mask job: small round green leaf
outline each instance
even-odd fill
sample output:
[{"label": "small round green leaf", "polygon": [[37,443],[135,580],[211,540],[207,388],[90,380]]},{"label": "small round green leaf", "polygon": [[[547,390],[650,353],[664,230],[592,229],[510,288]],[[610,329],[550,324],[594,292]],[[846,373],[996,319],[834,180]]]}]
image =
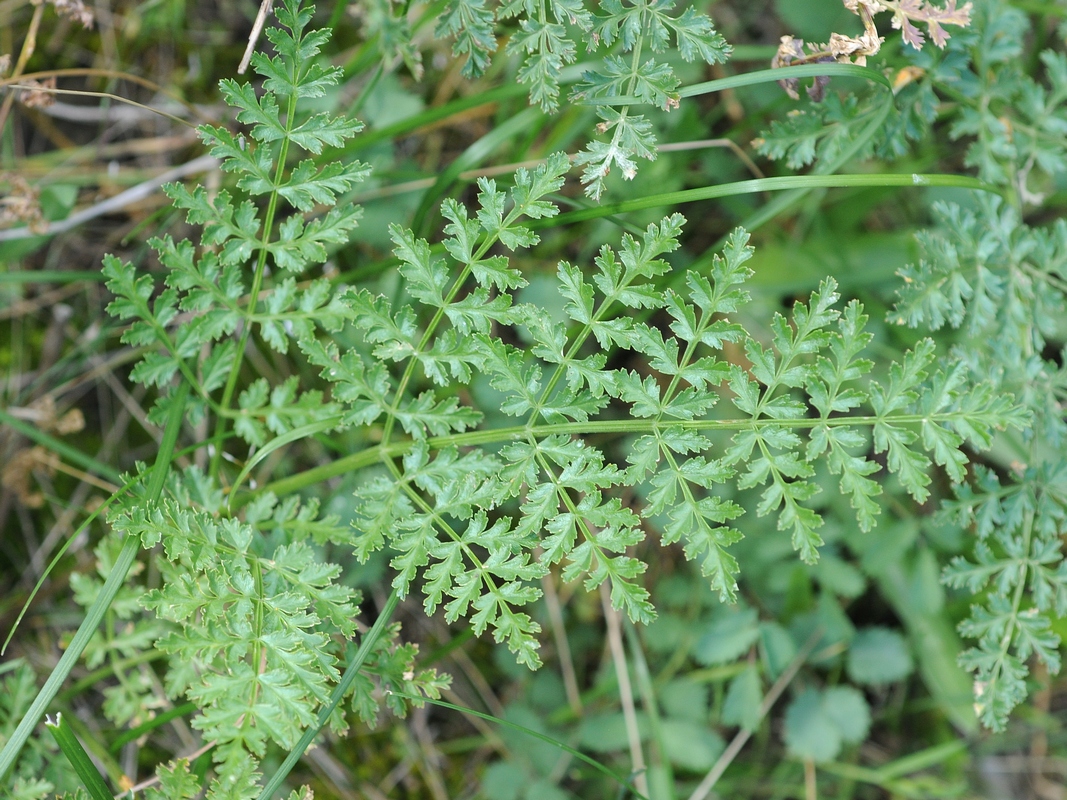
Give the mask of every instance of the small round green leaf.
[{"label": "small round green leaf", "polygon": [[823,555],[813,569],[816,577],[823,589],[845,598],[854,598],[862,594],[866,587],[866,581],[861,572],[853,565],[833,555]]},{"label": "small round green leaf", "polygon": [[725,748],[725,743],[721,737],[705,725],[682,719],[666,719],[661,722],[662,743],[668,757],[674,766],[693,772],[704,772],[710,769]]},{"label": "small round green leaf", "polygon": [[547,779],[543,778],[532,782],[525,791],[525,800],[570,800],[572,796]]},{"label": "small round green leaf", "polygon": [[511,762],[501,761],[492,764],[486,769],[482,777],[481,786],[482,795],[487,798],[494,798],[494,800],[517,800],[523,786],[528,780],[526,772],[520,765]]},{"label": "small round green leaf", "polygon": [[898,632],[882,627],[870,627],[859,631],[850,646],[847,661],[847,671],[850,679],[858,683],[874,685],[886,684],[901,680],[909,675],[913,669],[913,661],[905,640]]},{"label": "small round green leaf", "polygon": [[697,661],[707,666],[717,665],[737,659],[749,649],[759,635],[758,615],[755,609],[743,609],[723,608],[714,618],[694,647],[693,654]]},{"label": "small round green leaf", "polygon": [[783,736],[790,753],[795,756],[817,762],[826,762],[837,758],[844,743],[858,743],[865,738],[870,726],[870,712],[866,701],[859,691],[851,687],[843,686],[824,690],[808,689],[793,700],[786,712]]},{"label": "small round green leaf", "polygon": [[825,712],[822,706],[822,693],[815,689],[808,689],[793,700],[786,712],[783,736],[789,752],[796,757],[821,762],[833,760],[839,754],[842,744],[841,734],[834,722]]},{"label": "small round green leaf", "polygon": [[759,726],[759,708],[763,698],[758,671],[754,666],[749,666],[731,681],[723,704],[722,721],[727,724],[738,725],[749,731],[753,731]]},{"label": "small round green leaf", "polygon": [[775,622],[766,622],[760,625],[760,634],[761,654],[764,666],[770,679],[776,679],[787,667],[797,654],[797,646],[789,632],[779,624]]},{"label": "small round green leaf", "polygon": [[847,686],[839,686],[824,690],[822,704],[824,713],[833,721],[845,742],[855,744],[861,742],[867,735],[871,721],[869,707],[864,697],[857,689]]},{"label": "small round green leaf", "polygon": [[690,720],[694,722],[701,722],[706,721],[708,713],[708,702],[709,688],[707,684],[683,678],[670,681],[658,691],[658,700],[666,716],[674,718]]},{"label": "small round green leaf", "polygon": [[[628,736],[624,714],[620,712],[585,716],[579,728],[579,742],[582,748],[598,753],[622,751],[628,747]],[[637,714],[639,732],[642,739],[647,738],[648,725],[643,713]]]}]

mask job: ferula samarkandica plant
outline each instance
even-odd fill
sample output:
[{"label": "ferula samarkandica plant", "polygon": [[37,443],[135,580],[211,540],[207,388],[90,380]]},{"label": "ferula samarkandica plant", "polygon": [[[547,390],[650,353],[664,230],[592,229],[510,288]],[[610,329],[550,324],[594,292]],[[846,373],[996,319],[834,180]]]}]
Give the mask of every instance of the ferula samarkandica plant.
[{"label": "ferula samarkandica plant", "polygon": [[[961,331],[950,356],[921,334],[901,353],[875,346],[867,311],[829,276],[756,325],[750,231],[774,214],[756,215],[703,256],[684,256],[685,219],[678,212],[632,224],[598,248],[575,247],[549,271],[535,274],[546,230],[631,208],[587,207],[561,214],[576,192],[567,177],[577,164],[588,197],[605,198],[612,170],[633,179],[637,157],[655,158],[658,134],[638,106],[672,109],[705,89],[683,86],[684,64],[720,65],[732,51],[707,14],[668,2],[603,0],[596,12],[570,0],[500,4],[447,0],[434,22],[472,78],[503,57],[540,111],[556,112],[565,86],[576,108],[592,108],[599,136],[573,158],[557,152],[439,203],[440,222],[429,212],[412,229],[401,214],[388,227],[393,272],[341,279],[322,265],[359,235],[360,207],[351,199],[372,168],[340,154],[363,130],[357,120],[323,110],[345,76],[321,54],[332,31],[313,28],[314,8],[299,0],[283,0],[267,33],[271,54],[254,54],[255,84],[225,79],[219,86],[236,122],[199,127],[200,138],[226,175],[225,188],[164,187],[200,239],[152,238],[159,271],[109,255],[103,267],[123,341],[140,355],[129,377],[156,397],[148,419],[166,432],[155,465],[138,464],[107,504],[108,533],[96,547],[99,571],[72,579],[88,618],[50,683],[0,753],[0,771],[16,776],[22,797],[36,798],[29,757],[15,762],[36,720],[81,654],[95,665],[152,652],[162,665],[114,687],[103,708],[112,723],[141,730],[160,703],[187,703],[208,761],[164,760],[146,798],[270,798],[316,735],[395,714],[440,698],[450,679],[426,664],[392,616],[403,600],[505,646],[521,666],[540,668],[545,638],[539,604],[556,581],[606,593],[608,606],[638,625],[657,619],[647,573],[654,554],[676,547],[721,609],[745,603],[743,537],[760,519],[809,566],[828,552],[827,527],[874,531],[889,502],[924,504],[955,488],[941,513],[979,534],[972,556],[952,559],[943,580],[981,596],[961,631],[976,642],[961,659],[976,676],[977,716],[998,729],[1025,694],[1026,662],[1033,654],[1055,672],[1059,645],[1049,617],[1067,611],[1067,576],[1062,565],[1062,367],[1047,353],[1061,338],[1067,227],[1028,228],[1020,211],[1067,161],[1051,134],[1063,131],[1067,70],[1062,53],[1044,53],[1048,87],[1014,72],[1008,35],[1022,30],[1018,12],[996,4],[845,1],[864,29],[811,44],[786,35],[763,82],[780,81],[791,104],[810,78],[804,106],[772,123],[754,143],[762,154],[813,174],[757,181],[750,191],[872,185],[870,176],[834,176],[854,157],[901,157],[937,118],[936,94],[955,76],[953,138],[974,138],[964,158],[981,178],[934,180],[987,192],[972,207],[938,204],[938,226],[920,234],[921,260],[906,267],[891,324]],[[786,716],[788,750],[815,764],[867,733],[834,729],[837,749],[810,751],[799,729],[837,707],[868,709],[856,690],[832,687],[800,692]],[[420,72],[418,46],[400,10],[387,3],[369,16],[385,58]],[[865,65],[885,44],[876,23],[883,11],[909,47],[915,70],[890,79]],[[762,690],[751,663],[730,687],[722,720],[750,727]],[[1012,474],[980,455],[1008,437],[1032,449]],[[352,487],[340,513],[324,510],[312,487],[344,474]],[[282,453],[326,441],[338,451],[314,467],[292,467]],[[848,676],[870,684],[911,669],[906,651],[901,672],[849,659]],[[876,99],[834,92],[833,78],[869,77]],[[256,373],[265,353],[299,366],[277,380]],[[127,625],[122,641],[93,632],[104,616]],[[870,628],[862,642],[896,649],[892,635]],[[578,78],[579,42],[598,56]],[[705,641],[700,659],[716,665],[727,658]],[[1002,122],[1013,103],[1025,120],[1014,128]],[[499,54],[496,24],[514,26]],[[186,444],[190,466],[170,465]],[[908,173],[916,186],[939,182]]]}]

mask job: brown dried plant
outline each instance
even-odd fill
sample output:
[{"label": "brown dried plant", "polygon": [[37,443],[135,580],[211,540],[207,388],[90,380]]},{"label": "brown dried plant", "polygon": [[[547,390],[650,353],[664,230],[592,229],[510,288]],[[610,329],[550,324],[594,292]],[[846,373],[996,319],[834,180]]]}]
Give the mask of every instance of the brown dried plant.
[{"label": "brown dried plant", "polygon": [[43,80],[26,79],[21,82],[22,90],[18,99],[24,107],[31,108],[45,108],[55,103],[55,95],[53,91],[56,87],[56,78],[53,76]]},{"label": "brown dried plant", "polygon": [[[943,26],[950,25],[965,27],[970,24],[971,1],[957,8],[957,0],[947,0],[943,8],[921,0],[843,0],[844,7],[861,18],[864,28],[863,33],[855,37],[832,32],[827,43],[805,45],[804,41],[789,35],[783,36],[777,52],[772,61],[772,68],[814,63],[849,63],[865,65],[868,57],[878,53],[885,38],[879,35],[874,19],[877,14],[888,11],[893,13],[891,24],[894,29],[901,30],[904,41],[915,49],[921,49],[925,41],[925,36],[915,23],[926,24],[931,40],[942,49],[950,37]],[[806,91],[815,102],[822,100],[829,77],[819,76]],[[799,99],[797,79],[778,81],[783,89],[794,99]]]},{"label": "brown dried plant", "polygon": [[81,0],[49,0],[54,7],[59,16],[78,22],[82,27],[87,29],[92,27],[94,23],[94,12]]},{"label": "brown dried plant", "polygon": [[0,173],[0,185],[5,184],[9,187],[6,195],[0,198],[0,226],[21,222],[26,224],[33,233],[40,233],[47,229],[47,224],[40,204],[37,190],[28,183],[24,177],[14,173]]}]

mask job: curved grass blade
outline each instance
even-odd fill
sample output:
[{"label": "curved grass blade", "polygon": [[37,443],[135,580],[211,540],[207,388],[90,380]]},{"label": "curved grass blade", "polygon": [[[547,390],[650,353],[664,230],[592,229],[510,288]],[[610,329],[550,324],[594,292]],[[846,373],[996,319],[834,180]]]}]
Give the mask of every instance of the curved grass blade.
[{"label": "curved grass blade", "polygon": [[72,766],[92,800],[113,800],[112,794],[79,740],[61,713],[57,713],[55,721],[47,720],[45,724],[61,750]]},{"label": "curved grass blade", "polygon": [[[892,85],[888,78],[873,69],[849,64],[812,64],[755,71],[729,77],[687,86],[678,90],[678,94],[682,99],[711,93],[782,80],[824,76],[831,77],[853,77],[872,80],[892,89]],[[647,101],[632,95],[610,95],[612,96],[585,98],[575,102],[579,105],[599,106],[603,105],[618,106],[647,105]]]},{"label": "curved grass blade", "polygon": [[3,410],[0,410],[0,423],[17,431],[41,446],[58,454],[65,459],[88,471],[117,484],[121,479],[120,473],[116,470],[91,458],[72,446]]},{"label": "curved grass blade", "polygon": [[1002,189],[972,177],[947,174],[891,174],[866,174],[786,176],[748,180],[665,193],[568,212],[550,219],[532,220],[525,223],[528,227],[537,228],[584,221],[634,211],[759,192],[791,190],[807,191],[819,188],[888,187],[896,186],[954,187],[1001,193]]},{"label": "curved grass blade", "polygon": [[635,674],[635,679],[647,716],[651,738],[655,745],[666,786],[666,796],[663,800],[676,800],[674,772],[669,750],[665,741],[659,703],[644,651],[644,647],[633,623],[626,619],[623,627]]},{"label": "curved grass blade", "polygon": [[[145,476],[141,474],[134,477],[110,496],[93,511],[74,532],[63,545],[50,562],[27,597],[20,611],[0,649],[0,657],[4,654],[27,611],[46,580],[70,547],[95,519],[106,511],[115,500],[135,485],[143,481]],[[174,453],[174,458],[190,455],[207,443],[216,440],[207,440],[183,449]]]},{"label": "curved grass blade", "polygon": [[[22,748],[64,681],[81,656],[123,583],[141,545],[140,540],[131,534],[126,539],[109,575],[70,643],[24,717],[0,752],[0,782],[12,768]],[[161,494],[174,452],[190,387],[184,381],[177,388],[157,457],[152,469],[148,490],[147,502],[155,503]]]},{"label": "curved grass blade", "polygon": [[113,677],[119,672],[140,665],[167,658],[167,654],[155,649],[150,649],[126,658],[120,658],[109,661],[106,665],[90,671],[57,694],[57,701],[68,704],[85,691],[92,688],[102,680]]},{"label": "curved grass blade", "polygon": [[237,490],[241,486],[253,469],[269,455],[279,449],[295,441],[306,438],[318,433],[322,433],[331,430],[341,422],[342,417],[338,415],[297,427],[270,441],[255,453],[248,461],[237,477],[230,491],[229,498],[232,499]]},{"label": "curved grass blade", "polygon": [[402,453],[410,442],[391,443],[385,451],[380,447],[371,447],[335,460],[273,481],[248,492],[242,493],[237,500],[232,502],[232,508],[239,508],[252,497],[268,491],[280,496],[292,493],[347,472],[353,472],[379,462],[384,454]]},{"label": "curved grass blade", "polygon": [[[813,171],[814,175],[828,175],[837,172],[870,142],[885,121],[893,104],[893,86],[889,78],[876,70],[851,64],[812,64],[756,71],[684,87],[678,93],[683,98],[792,78],[831,76],[861,78],[871,81],[883,89],[884,100],[857,138],[832,161],[818,164]],[[694,197],[690,199],[710,199],[744,193],[748,191],[787,190],[741,223],[746,230],[753,231],[788,208],[804,196],[813,188],[828,188],[816,184],[792,186],[782,185],[760,189],[749,188],[754,182],[746,181],[739,184],[727,184],[738,187],[737,191],[710,194],[703,198]],[[585,101],[592,106],[600,103],[621,104],[625,98],[615,97]],[[577,220],[576,212],[559,216],[558,221]],[[707,252],[716,253],[725,243],[721,239]],[[690,269],[704,266],[703,260],[699,260]],[[603,215],[608,216],[619,211],[614,210]],[[689,191],[705,191],[713,187]]]},{"label": "curved grass blade", "polygon": [[269,800],[279,788],[294,766],[314,739],[325,726],[333,713],[343,700],[376,642],[387,626],[400,600],[399,592],[394,588],[374,624],[364,637],[354,658],[347,668],[331,695],[330,701],[319,711],[315,723],[309,727],[268,781],[259,796],[259,800]]},{"label": "curved grass blade", "polygon": [[892,91],[893,85],[889,78],[877,70],[857,65],[829,63],[802,65],[761,70],[692,85],[681,88],[678,93],[683,98],[696,96],[774,81],[824,76],[833,77],[852,77],[865,79],[882,85]]},{"label": "curved grass blade", "polygon": [[109,92],[63,89],[47,86],[24,84],[7,81],[4,86],[10,90],[24,90],[37,91],[52,95],[67,95],[91,97],[123,104],[139,109],[147,113],[165,117],[171,121],[185,126],[191,129],[195,129],[196,125],[181,117],[152,106],[140,103],[127,97]]},{"label": "curved grass blade", "polygon": [[70,283],[84,281],[102,282],[106,279],[100,271],[45,270],[19,270],[0,273],[0,284]]},{"label": "curved grass blade", "polygon": [[[526,95],[529,90],[528,86],[517,82],[512,82],[503,86],[466,96],[442,105],[430,108],[381,128],[365,131],[348,143],[343,152],[347,153],[358,152],[382,141],[390,141],[474,108]],[[562,70],[560,76],[560,86],[568,85],[580,80],[584,71],[589,70],[589,63],[572,64]]]},{"label": "curved grass blade", "polygon": [[[845,148],[834,160],[817,163],[813,171],[813,175],[829,175],[835,173],[845,165],[871,141],[887,118],[894,102],[893,86],[878,72],[876,76],[868,76],[882,87],[884,100],[876,110],[871,119],[852,143]],[[796,188],[779,195],[741,222],[742,227],[751,232],[756,230],[808,194],[809,188]],[[726,243],[727,235],[723,235],[704,255],[696,260],[688,269],[695,270],[707,269],[715,255]],[[673,274],[671,284],[675,285],[685,280],[683,272]]]},{"label": "curved grass blade", "polygon": [[431,108],[386,126],[366,131],[351,141],[344,152],[354,152],[365,149],[382,141],[389,141],[473,108],[521,96],[528,91],[526,87],[515,82],[495,89],[461,98],[449,103]]},{"label": "curved grass blade", "polygon": [[108,747],[110,752],[116,753],[125,745],[173,720],[194,712],[198,709],[194,703],[188,702],[161,713],[157,716],[137,727],[126,731],[114,740]]},{"label": "curved grass blade", "polygon": [[52,559],[29,594],[0,649],[0,657],[4,654],[20,624],[37,594],[52,571],[70,547],[95,519],[106,511],[114,500],[123,494],[140,481],[139,477],[130,480],[91,513],[67,540]]},{"label": "curved grass blade", "polygon": [[529,129],[537,119],[544,119],[544,115],[538,108],[527,108],[491,130],[468,147],[443,171],[431,189],[426,192],[414,216],[411,228],[422,236],[428,235],[427,225],[431,220],[431,212],[438,200],[442,198],[461,173],[478,165],[494,151],[513,137]]}]

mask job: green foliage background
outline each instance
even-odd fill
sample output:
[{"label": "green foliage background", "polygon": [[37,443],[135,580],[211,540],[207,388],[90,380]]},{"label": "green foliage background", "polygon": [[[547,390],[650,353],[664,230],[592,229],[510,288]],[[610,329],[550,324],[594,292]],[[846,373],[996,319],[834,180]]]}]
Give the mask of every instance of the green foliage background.
[{"label": "green foliage background", "polygon": [[[96,28],[81,30],[78,4],[4,4],[0,50],[15,56],[1,111],[6,229],[0,230],[5,364],[3,501],[6,659],[0,667],[0,771],[9,797],[108,797],[131,786],[148,798],[345,797],[707,797],[1042,796],[1061,790],[1051,769],[1062,752],[1060,648],[1066,601],[1063,323],[1067,235],[1060,213],[1067,160],[1067,63],[1061,5],[979,0],[970,7],[866,2],[887,41],[863,66],[828,62],[766,70],[783,34],[818,42],[861,33],[860,19],[835,0],[765,3],[582,2],[279,4],[251,61],[251,80],[235,76],[255,7],[162,1],[94,9]],[[143,204],[55,234],[75,208],[207,153],[217,159],[203,179],[172,182]],[[86,95],[135,115],[56,127]],[[970,21],[938,46],[938,14],[969,13]],[[59,68],[58,105],[28,95]],[[993,777],[1019,753],[1032,755],[1016,783]],[[934,39],[919,51],[899,38],[915,21]]]}]

